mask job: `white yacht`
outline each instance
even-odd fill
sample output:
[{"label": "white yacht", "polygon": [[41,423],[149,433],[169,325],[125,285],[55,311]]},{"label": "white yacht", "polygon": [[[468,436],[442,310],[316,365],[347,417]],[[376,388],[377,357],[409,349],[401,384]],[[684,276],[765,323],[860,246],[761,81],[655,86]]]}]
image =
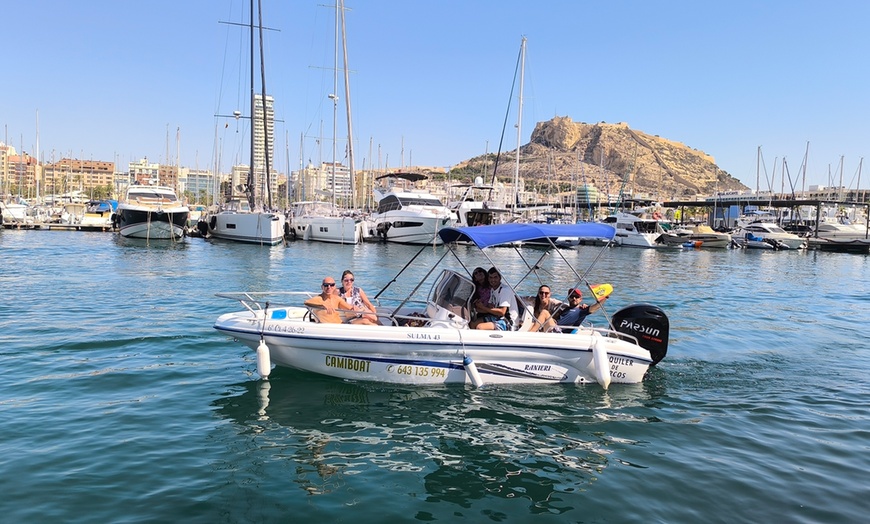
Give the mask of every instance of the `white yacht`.
[{"label": "white yacht", "polygon": [[739,247],[754,247],[767,248],[762,244],[768,244],[774,249],[800,249],[806,247],[806,240],[799,236],[789,233],[780,227],[775,222],[764,220],[757,220],[738,228],[731,233],[733,243]]},{"label": "white yacht", "polygon": [[[377,209],[370,217],[369,234],[389,242],[409,244],[439,244],[443,241],[437,234],[442,228],[454,226],[455,214],[436,197],[428,192],[419,190],[409,190],[394,186],[386,190],[374,189],[374,198],[378,202]],[[424,175],[411,173],[395,173],[378,177],[378,180],[391,177],[414,182],[428,178]]]},{"label": "white yacht", "polygon": [[186,229],[189,212],[189,208],[180,202],[174,190],[169,187],[153,185],[131,185],[128,189],[124,200],[118,204],[116,214],[119,232],[123,237],[150,239],[181,239],[186,233]]},{"label": "white yacht", "polygon": [[617,212],[604,219],[604,223],[608,224],[616,228],[616,234],[613,242],[621,246],[632,247],[653,248],[658,246],[657,239],[666,233],[657,219],[647,217],[645,213],[638,215],[630,213],[621,212]]},{"label": "white yacht", "polygon": [[452,187],[459,192],[457,199],[449,201],[447,207],[456,214],[456,227],[464,227],[504,223],[509,221],[510,211],[501,203],[492,198],[497,191],[493,185],[484,185],[482,177],[478,177],[473,184],[459,184]]},{"label": "white yacht", "polygon": [[865,240],[869,238],[867,224],[860,224],[852,223],[848,217],[842,216],[834,217],[822,217],[818,225],[817,232],[817,237],[832,240]]}]

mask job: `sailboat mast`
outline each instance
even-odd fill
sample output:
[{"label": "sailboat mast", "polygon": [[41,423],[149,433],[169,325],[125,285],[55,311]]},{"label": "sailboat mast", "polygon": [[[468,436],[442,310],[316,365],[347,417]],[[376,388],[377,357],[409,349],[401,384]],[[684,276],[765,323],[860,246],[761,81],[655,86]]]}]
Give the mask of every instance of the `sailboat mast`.
[{"label": "sailboat mast", "polygon": [[264,182],[266,193],[268,207],[271,211],[272,207],[270,152],[267,112],[266,94],[264,50],[263,39],[262,0],[258,0],[258,18],[260,61],[261,83],[261,96],[262,116],[263,132],[264,162],[265,169],[264,178]]},{"label": "sailboat mast", "polygon": [[255,206],[254,181],[254,146],[255,142],[253,128],[255,124],[254,119],[255,110],[254,59],[254,0],[250,0],[250,18],[249,22],[250,28],[250,108],[251,122],[250,145],[250,162],[246,188],[246,193],[250,208],[253,210]]},{"label": "sailboat mast", "polygon": [[333,101],[333,129],[332,152],[332,183],[332,205],[336,206],[336,145],[337,137],[336,133],[337,127],[337,102],[338,98],[337,93],[338,71],[339,33],[339,5],[336,1],[335,10],[334,46],[333,91],[328,97]]},{"label": "sailboat mast", "polygon": [[523,35],[521,43],[520,73],[518,107],[517,132],[517,143],[515,167],[514,185],[515,199],[514,208],[518,207],[519,203],[519,168],[520,162],[521,130],[523,102],[524,70],[526,43],[527,39]]},{"label": "sailboat mast", "polygon": [[356,207],[355,196],[355,178],[354,174],[355,170],[353,150],[353,143],[352,120],[351,103],[349,83],[349,72],[347,47],[344,0],[340,0],[341,20],[341,31],[343,51],[343,67],[345,90],[345,99],[348,137],[347,148],[349,168],[350,188],[351,207]]}]

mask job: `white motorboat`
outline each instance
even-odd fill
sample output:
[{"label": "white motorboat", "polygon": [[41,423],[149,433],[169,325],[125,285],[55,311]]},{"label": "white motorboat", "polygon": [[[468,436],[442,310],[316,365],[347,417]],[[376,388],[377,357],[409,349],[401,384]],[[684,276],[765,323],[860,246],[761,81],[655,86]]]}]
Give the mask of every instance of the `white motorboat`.
[{"label": "white motorboat", "polygon": [[203,218],[198,224],[198,228],[203,235],[220,239],[244,243],[274,246],[282,243],[284,239],[285,227],[285,219],[283,214],[275,212],[269,212],[261,210],[252,210],[246,198],[233,197],[221,206],[220,211]]},{"label": "white motorboat", "polygon": [[870,236],[867,224],[862,224],[852,223],[850,219],[845,216],[837,216],[833,217],[822,217],[819,223],[815,234],[820,238],[837,241],[858,240],[867,240]]},{"label": "white motorboat", "polygon": [[786,249],[800,249],[806,247],[806,239],[787,232],[773,222],[763,220],[759,220],[747,224],[737,229],[731,233],[733,244],[738,247],[785,250]]},{"label": "white motorboat", "polygon": [[[508,317],[513,328],[507,332],[469,329],[474,288],[469,272],[469,249],[456,243],[469,241],[481,249],[478,255],[492,262],[486,248],[533,239],[565,236],[613,238],[614,228],[603,224],[554,225],[524,224],[497,225],[441,229],[438,234],[447,251],[408,296],[399,296],[389,307],[383,294],[425,250],[421,250],[374,298],[380,325],[317,322],[316,312],[300,304],[314,293],[222,293],[217,296],[238,300],[245,309],[219,316],[213,327],[257,351],[258,373],[267,377],[273,364],[345,379],[423,385],[470,382],[474,385],[510,383],[598,383],[606,388],[612,383],[639,383],[649,368],[666,356],[670,324],[664,311],[650,304],[628,306],[611,316],[608,327],[579,326],[571,333],[528,331],[536,321],[516,290],[528,277],[528,284],[537,286],[536,275],[517,268],[517,285],[511,285],[504,271],[502,281],[514,294]],[[430,275],[438,275],[424,301],[415,297],[417,291]],[[567,275],[579,275],[563,257]],[[550,254],[544,251],[538,264]],[[440,274],[434,272],[443,264]]]},{"label": "white motorboat", "polygon": [[[437,244],[441,242],[438,232],[443,228],[452,226],[455,222],[455,214],[436,197],[425,191],[405,189],[397,185],[387,190],[374,189],[374,195],[378,207],[371,215],[369,220],[370,226],[369,236],[376,237],[389,242],[408,244]],[[415,182],[426,179],[425,175],[410,173],[394,173],[382,176],[377,179],[394,178]]]},{"label": "white motorboat", "polygon": [[125,237],[148,239],[180,239],[185,235],[189,213],[189,208],[178,200],[175,190],[169,187],[153,185],[134,185],[129,186],[124,200],[118,204],[116,214],[118,229],[121,235]]},{"label": "white motorboat", "polygon": [[708,248],[729,248],[732,242],[732,238],[730,234],[717,232],[709,226],[702,224],[687,228],[681,228],[673,229],[661,235],[658,241],[667,245],[684,245],[689,242],[692,246]]},{"label": "white motorboat", "polygon": [[80,230],[97,230],[106,231],[112,229],[113,225],[112,215],[117,211],[118,202],[114,200],[103,200],[101,201],[89,201],[79,224]]},{"label": "white motorboat", "polygon": [[2,217],[2,223],[7,227],[19,227],[25,225],[29,225],[34,222],[28,213],[30,208],[29,204],[23,199],[19,198],[7,202],[0,200],[0,217]]},{"label": "white motorboat", "polygon": [[617,245],[632,247],[653,248],[658,246],[657,240],[665,232],[658,220],[641,215],[622,212],[617,212],[604,219],[604,223],[612,225],[616,230],[614,241]]},{"label": "white motorboat", "polygon": [[289,226],[293,236],[299,239],[332,243],[349,244],[356,244],[362,241],[363,235],[363,226],[361,220],[348,213],[341,213],[335,205],[326,202],[302,201],[293,204]]},{"label": "white motorboat", "polygon": [[509,221],[510,211],[502,204],[491,200],[492,195],[497,189],[491,185],[484,185],[482,177],[478,177],[474,184],[460,184],[453,187],[460,190],[459,199],[449,202],[447,207],[456,215],[455,227],[463,227],[497,224]]}]

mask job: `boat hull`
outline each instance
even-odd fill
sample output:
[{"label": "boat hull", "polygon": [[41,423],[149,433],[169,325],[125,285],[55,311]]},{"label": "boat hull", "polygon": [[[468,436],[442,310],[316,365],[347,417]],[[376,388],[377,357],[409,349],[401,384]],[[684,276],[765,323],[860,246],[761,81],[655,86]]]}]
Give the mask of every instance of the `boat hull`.
[{"label": "boat hull", "polygon": [[434,215],[428,216],[421,214],[412,215],[388,212],[377,216],[372,216],[372,230],[369,235],[389,242],[407,244],[442,244],[441,240],[437,233],[440,229],[451,226],[453,222],[449,216]]},{"label": "boat hull", "polygon": [[239,212],[220,212],[210,217],[208,224],[208,233],[215,238],[237,242],[264,245],[277,245],[283,242],[284,236],[284,225],[285,221],[283,215],[275,213]]},{"label": "boat hull", "polygon": [[119,205],[117,212],[119,220],[118,225],[119,232],[122,236],[130,238],[153,239],[177,239],[183,237],[185,233],[189,210],[185,207],[154,210],[146,207]]},{"label": "boat hull", "polygon": [[362,226],[360,220],[352,217],[309,217],[293,217],[292,227],[297,239],[342,244],[356,244],[362,241]]},{"label": "boat hull", "polygon": [[619,338],[594,337],[592,328],[573,334],[482,331],[453,327],[447,321],[436,327],[364,326],[349,324],[324,324],[308,321],[305,308],[290,307],[253,313],[249,311],[224,314],[213,325],[219,331],[240,341],[255,351],[262,337],[269,349],[271,361],[278,365],[345,379],[421,385],[472,383],[464,358],[470,356],[484,384],[538,383],[598,383],[592,351],[596,340],[606,352],[612,383],[636,383],[641,381],[652,361],[648,351]]}]

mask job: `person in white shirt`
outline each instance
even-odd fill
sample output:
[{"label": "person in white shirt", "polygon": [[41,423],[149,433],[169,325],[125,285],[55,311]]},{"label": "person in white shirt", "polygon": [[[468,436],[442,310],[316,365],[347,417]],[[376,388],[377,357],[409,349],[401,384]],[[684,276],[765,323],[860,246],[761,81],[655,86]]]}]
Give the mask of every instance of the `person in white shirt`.
[{"label": "person in white shirt", "polygon": [[508,320],[512,291],[501,284],[501,275],[494,267],[489,270],[487,275],[489,284],[491,289],[489,300],[485,302],[482,300],[477,300],[473,305],[478,314],[477,318],[471,322],[470,327],[474,329],[506,331],[510,329]]}]

